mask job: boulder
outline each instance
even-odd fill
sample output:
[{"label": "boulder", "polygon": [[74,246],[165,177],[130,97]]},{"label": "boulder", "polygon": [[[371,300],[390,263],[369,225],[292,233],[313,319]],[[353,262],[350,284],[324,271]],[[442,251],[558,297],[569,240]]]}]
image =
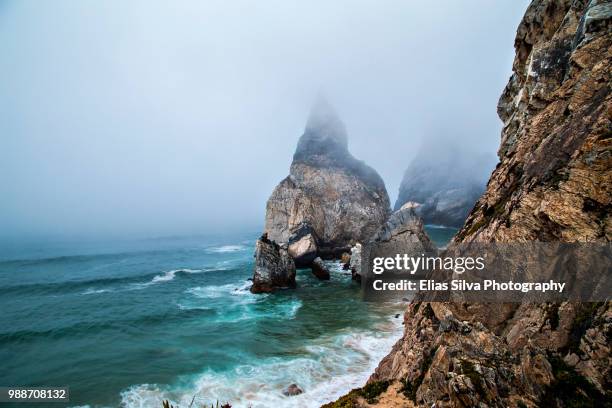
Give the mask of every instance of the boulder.
[{"label": "boulder", "polygon": [[320,257],[316,257],[313,262],[311,266],[312,272],[319,280],[329,280],[330,278],[330,274],[329,270],[323,261]]},{"label": "boulder", "polygon": [[288,249],[289,253],[294,260],[298,268],[309,266],[317,256],[317,239],[315,233],[305,224],[289,238]]},{"label": "boulder", "polygon": [[351,249],[351,253],[349,266],[352,274],[352,279],[359,282],[361,279],[361,269],[362,251],[362,247],[361,243],[356,243]]},{"label": "boulder", "polygon": [[351,255],[347,252],[343,252],[340,258],[340,263],[342,264],[343,270],[348,270],[350,269],[350,265]]},{"label": "boulder", "polygon": [[269,239],[265,233],[256,241],[255,260],[256,258],[253,277],[253,284],[250,290],[253,293],[268,293],[280,288],[295,288],[296,284],[295,281],[296,269],[295,264],[286,247],[281,246]]},{"label": "boulder", "polygon": [[293,383],[288,386],[284,391],[283,389],[283,395],[288,396],[295,396],[303,393],[303,391],[297,384]]}]

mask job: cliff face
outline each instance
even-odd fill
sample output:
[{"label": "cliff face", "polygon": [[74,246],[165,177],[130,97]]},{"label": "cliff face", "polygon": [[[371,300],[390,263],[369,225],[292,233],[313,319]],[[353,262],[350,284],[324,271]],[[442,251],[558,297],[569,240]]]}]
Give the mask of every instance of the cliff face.
[{"label": "cliff face", "polygon": [[314,107],[308,120],[304,134],[300,138],[290,169],[290,175],[275,188],[267,203],[265,229],[270,239],[279,243],[287,243],[291,254],[298,266],[308,266],[317,255],[338,255],[356,242],[368,239],[387,219],[390,209],[389,201],[384,183],[376,171],[352,156],[348,150],[347,134],[344,125],[326,102],[320,99]]},{"label": "cliff face", "polygon": [[[454,244],[469,242],[579,241],[608,243],[611,237],[610,214],[612,179],[610,150],[611,140],[610,64],[612,57],[612,2],[597,0],[533,0],[517,30],[514,72],[499,102],[498,111],[504,125],[499,153],[500,162],[491,177],[486,190],[454,240]],[[405,329],[403,337],[381,363],[370,380],[370,389],[377,383],[382,391],[372,406],[439,407],[527,407],[610,406],[612,309],[610,302],[584,304],[583,303],[499,304],[415,303],[410,305],[404,317]],[[354,397],[354,406],[365,405],[364,400]]]},{"label": "cliff face", "polygon": [[491,157],[479,155],[464,151],[456,146],[448,146],[442,149],[441,145],[449,145],[446,141],[429,147],[423,147],[419,153],[405,171],[394,208],[398,210],[408,202],[412,203],[417,214],[428,224],[444,225],[459,228],[463,225],[469,213],[484,191],[487,178],[495,164]]},{"label": "cliff face", "polygon": [[499,152],[500,163],[491,177],[486,191],[469,216],[456,241],[479,240],[504,242],[537,240],[544,241],[609,241],[612,236],[609,213],[612,188],[610,122],[610,19],[612,5],[606,1],[557,1],[533,1],[518,29],[515,43],[516,55],[513,66],[514,72],[499,101],[498,112],[504,124]]}]

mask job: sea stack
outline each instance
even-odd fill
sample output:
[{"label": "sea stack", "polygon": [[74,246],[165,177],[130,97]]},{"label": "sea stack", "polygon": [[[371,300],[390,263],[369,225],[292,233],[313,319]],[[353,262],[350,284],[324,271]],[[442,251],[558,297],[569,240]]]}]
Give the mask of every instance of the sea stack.
[{"label": "sea stack", "polygon": [[265,230],[270,240],[287,245],[289,253],[298,267],[309,267],[317,256],[324,258],[337,257],[346,252],[357,242],[366,240],[375,233],[386,220],[390,212],[389,198],[383,181],[376,171],[351,155],[348,149],[348,140],[346,128],[333,109],[323,98],[319,98],[314,105],[307,122],[304,133],[299,140],[290,169],[290,173],[274,190],[267,203],[266,211]]},{"label": "sea stack", "polygon": [[417,155],[407,167],[400,185],[398,197],[395,203],[394,209],[398,210],[407,205],[412,206],[418,216],[422,218],[425,223],[460,228],[477,201],[485,190],[487,179],[495,165],[495,155],[477,154],[453,144],[449,141],[436,141],[422,147]]},{"label": "sea stack", "polygon": [[280,288],[296,288],[295,277],[296,273],[294,261],[289,255],[286,246],[283,247],[274,242],[269,240],[265,232],[257,241],[255,255],[256,260],[254,269],[253,284],[250,290],[253,293],[268,293]]}]

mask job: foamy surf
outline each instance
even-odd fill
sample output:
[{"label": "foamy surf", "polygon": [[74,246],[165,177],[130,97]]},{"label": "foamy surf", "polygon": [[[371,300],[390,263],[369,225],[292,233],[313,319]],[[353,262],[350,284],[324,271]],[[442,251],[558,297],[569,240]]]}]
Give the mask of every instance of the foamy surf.
[{"label": "foamy surf", "polygon": [[[180,406],[188,406],[194,397],[196,406],[228,401],[236,408],[298,407],[303,408],[318,407],[343,395],[353,388],[363,386],[379,362],[390,350],[402,333],[401,319],[393,319],[372,329],[353,333],[345,332],[332,336],[324,336],[307,345],[303,356],[290,359],[273,358],[242,365],[227,373],[216,373],[208,371],[189,380],[180,382],[187,385],[166,386],[151,384],[134,385],[121,393],[122,406],[129,408],[140,408],[158,406],[163,399],[167,399]],[[296,383],[304,390],[303,394],[291,397],[285,397],[281,391],[291,383]]]},{"label": "foamy surf", "polygon": [[215,247],[205,249],[207,252],[216,253],[221,253],[236,252],[245,250],[247,247],[243,245],[225,245],[221,246]]},{"label": "foamy surf", "polygon": [[241,282],[237,283],[218,285],[200,286],[187,289],[185,292],[199,298],[207,299],[214,298],[220,298],[229,295],[233,295],[237,296],[244,295],[250,295],[249,289],[252,284],[249,282]]},{"label": "foamy surf", "polygon": [[[184,291],[188,296],[178,304],[182,310],[195,309],[213,309],[217,305],[222,308],[212,320],[216,323],[234,323],[249,320],[257,320],[263,317],[273,317],[283,319],[294,319],[302,305],[302,301],[296,298],[289,299],[264,308],[256,307],[258,303],[264,302],[269,295],[265,294],[254,295],[250,292],[251,282],[247,281],[242,281],[232,284],[201,286],[190,288]],[[237,297],[229,304],[224,302],[229,296]]]},{"label": "foamy surf", "polygon": [[81,293],[83,294],[81,295],[85,295],[98,294],[110,292],[110,290],[106,289],[96,289],[90,288]]}]

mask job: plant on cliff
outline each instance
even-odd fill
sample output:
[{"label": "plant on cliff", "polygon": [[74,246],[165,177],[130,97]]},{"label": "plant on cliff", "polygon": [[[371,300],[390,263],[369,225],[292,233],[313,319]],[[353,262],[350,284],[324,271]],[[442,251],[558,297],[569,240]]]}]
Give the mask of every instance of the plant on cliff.
[{"label": "plant on cliff", "polygon": [[592,408],[601,407],[608,408],[612,407],[612,396],[608,390],[604,395],[586,378],[578,373],[558,356],[551,353],[548,357],[555,380],[548,386],[545,393],[540,401],[541,406],[550,407],[554,407],[561,406],[565,408]]},{"label": "plant on cliff", "polygon": [[390,381],[377,381],[366,384],[364,387],[351,390],[350,392],[337,400],[324,405],[320,408],[356,408],[359,406],[358,401],[361,398],[365,399],[369,404],[376,403],[379,395],[386,391],[390,384]]},{"label": "plant on cliff", "polygon": [[[210,408],[232,408],[232,407],[227,401],[225,404],[219,405],[219,401],[217,401],[216,404],[212,404],[211,403]],[[164,400],[162,403],[162,408],[179,408],[179,406],[174,407],[168,400]],[[191,407],[193,403],[193,399],[192,402],[189,406],[189,408],[191,408]],[[207,408],[204,404],[201,408]]]},{"label": "plant on cliff", "polygon": [[[434,357],[437,351],[437,347],[432,349],[429,353],[425,355],[422,363],[419,376],[415,380],[411,382],[407,377],[402,382],[402,387],[400,390],[403,394],[405,396],[415,402],[416,402],[416,394],[418,389],[422,383],[424,379],[426,374],[430,367]],[[435,319],[435,315],[433,314],[433,310],[431,310],[431,316],[432,314]],[[431,307],[428,303],[425,307],[429,307],[431,309]]]},{"label": "plant on cliff", "polygon": [[580,348],[580,343],[582,338],[590,327],[597,326],[599,322],[597,321],[596,312],[603,303],[601,302],[596,302],[594,303],[586,303],[581,305],[576,314],[572,323],[570,330],[568,342],[564,349],[561,351],[566,352],[573,352],[580,355],[583,354]]}]

